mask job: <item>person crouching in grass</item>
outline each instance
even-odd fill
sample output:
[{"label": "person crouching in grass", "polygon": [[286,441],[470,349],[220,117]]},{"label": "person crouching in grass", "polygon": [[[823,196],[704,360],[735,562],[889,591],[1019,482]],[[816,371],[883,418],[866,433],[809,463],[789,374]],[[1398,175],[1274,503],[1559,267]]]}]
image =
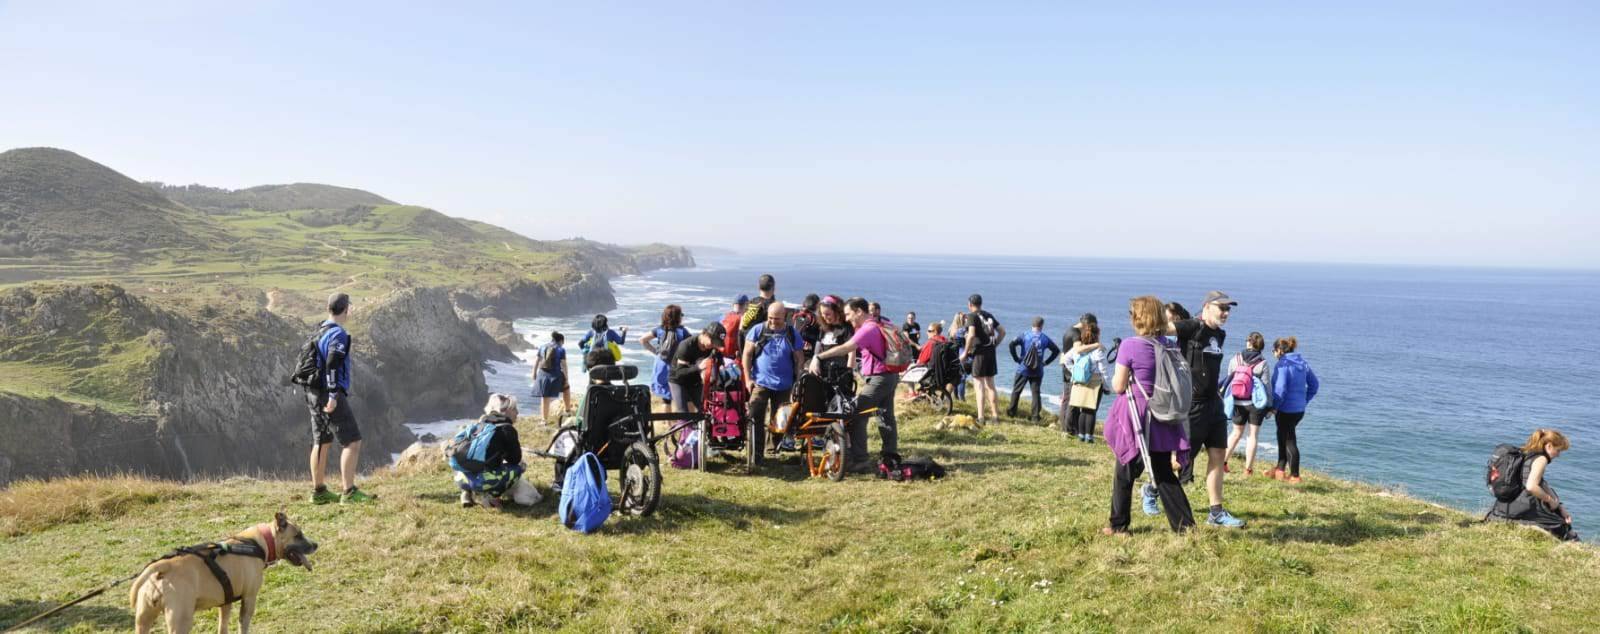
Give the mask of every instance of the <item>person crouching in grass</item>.
[{"label": "person crouching in grass", "polygon": [[474,434],[491,434],[479,470],[470,470],[457,461],[455,456],[451,456],[450,464],[454,472],[454,479],[461,491],[461,503],[463,507],[473,506],[476,496],[482,495],[481,504],[486,508],[499,509],[502,505],[501,496],[506,494],[525,471],[519,437],[514,424],[518,415],[517,402],[514,396],[492,393],[478,422],[483,427]]}]

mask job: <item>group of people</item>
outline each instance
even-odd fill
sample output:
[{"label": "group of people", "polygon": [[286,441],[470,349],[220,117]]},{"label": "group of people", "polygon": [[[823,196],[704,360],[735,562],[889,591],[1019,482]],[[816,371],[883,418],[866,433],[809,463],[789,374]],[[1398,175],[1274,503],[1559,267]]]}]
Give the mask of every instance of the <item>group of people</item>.
[{"label": "group of people", "polygon": [[[1103,345],[1097,316],[1084,313],[1057,344],[1045,332],[1041,317],[1007,346],[1017,372],[1008,414],[1015,418],[1022,391],[1030,391],[1032,419],[1040,416],[1043,369],[1060,360],[1064,389],[1059,428],[1082,442],[1091,442],[1102,399],[1112,397],[1103,436],[1115,460],[1107,536],[1129,531],[1133,486],[1147,469],[1152,475],[1141,489],[1143,513],[1165,516],[1172,531],[1186,531],[1196,525],[1184,485],[1193,480],[1196,462],[1204,454],[1208,525],[1237,528],[1246,523],[1225,510],[1223,493],[1229,458],[1244,441],[1244,474],[1254,475],[1260,428],[1269,417],[1276,421],[1278,462],[1262,475],[1292,483],[1301,482],[1301,455],[1296,430],[1320,388],[1319,378],[1299,352],[1295,336],[1274,340],[1268,361],[1265,336],[1253,331],[1223,369],[1225,326],[1238,303],[1222,291],[1211,291],[1194,317],[1182,306],[1147,295],[1129,300],[1129,324],[1135,336]],[[977,293],[969,296],[966,312],[926,327],[927,342],[913,312],[901,326],[882,316],[880,306],[863,298],[810,294],[793,310],[778,299],[775,278],[761,275],[756,297],[738,296],[728,313],[695,333],[684,327],[682,307],[667,305],[658,325],[637,340],[655,358],[649,388],[671,412],[698,412],[706,368],[719,358],[746,383],[750,420],[767,421],[792,398],[801,373],[853,377],[857,416],[848,423],[847,472],[868,473],[878,466],[867,452],[867,419],[877,418],[881,455],[898,451],[895,403],[900,374],[887,363],[891,331],[920,346],[916,362],[928,364],[937,345],[956,344],[962,377],[949,387],[963,400],[968,377],[974,382],[979,420],[999,420],[996,351],[1008,334]],[[377,499],[354,486],[360,436],[349,402],[351,337],[342,327],[350,308],[350,296],[340,293],[329,298],[329,316],[312,339],[322,378],[307,390],[314,440],[311,458],[314,503],[361,503]],[[1549,464],[1571,445],[1558,431],[1540,429],[1525,444],[1521,494],[1512,502],[1498,502],[1489,515],[1539,526],[1561,537],[1573,536],[1570,516],[1543,479]],[[492,463],[472,471],[457,469],[464,505],[481,493],[492,506],[522,472],[521,450],[515,434],[516,400],[496,393],[479,421],[511,432],[487,449]],[[545,417],[557,397],[571,403],[562,333],[554,333],[535,355],[534,391]],[[1187,416],[1180,425],[1154,419],[1151,404],[1165,358],[1180,357],[1187,368],[1191,391]],[[585,368],[619,362],[628,329],[612,330],[605,315],[597,315],[580,343]],[[322,478],[334,439],[341,443],[341,494],[330,493]],[[792,438],[784,438],[772,451],[794,450]]]}]

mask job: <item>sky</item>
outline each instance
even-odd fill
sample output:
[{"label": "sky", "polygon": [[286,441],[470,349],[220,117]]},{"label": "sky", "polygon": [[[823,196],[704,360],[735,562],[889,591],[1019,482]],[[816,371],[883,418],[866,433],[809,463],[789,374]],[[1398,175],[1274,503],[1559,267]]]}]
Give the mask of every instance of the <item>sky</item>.
[{"label": "sky", "polygon": [[1600,4],[1472,2],[1191,3],[1137,8],[1071,3],[804,2],[532,3],[250,2],[0,2],[0,149],[45,145],[69,149],[140,180],[237,188],[269,183],[318,182],[366,189],[392,199],[503,225],[535,238],[586,237],[621,243],[657,241],[754,251],[843,251],[1598,268],[1600,260]]}]

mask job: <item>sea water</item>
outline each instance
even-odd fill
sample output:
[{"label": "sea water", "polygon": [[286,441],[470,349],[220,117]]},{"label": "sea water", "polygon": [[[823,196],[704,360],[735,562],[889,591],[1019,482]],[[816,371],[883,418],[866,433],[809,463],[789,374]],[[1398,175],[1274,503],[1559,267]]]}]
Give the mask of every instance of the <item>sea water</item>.
[{"label": "sea water", "polygon": [[[618,308],[609,312],[612,327],[630,326],[624,361],[648,370],[653,359],[635,342],[656,323],[666,303],[682,305],[691,331],[722,316],[739,293],[755,296],[760,273],[774,274],[780,300],[797,305],[806,293],[858,295],[883,304],[883,315],[900,323],[909,309],[925,327],[965,310],[967,295],[978,292],[1012,337],[1027,331],[1034,316],[1045,318],[1045,332],[1054,340],[1085,311],[1098,315],[1104,341],[1132,335],[1126,308],[1131,297],[1150,293],[1197,311],[1207,290],[1222,289],[1239,302],[1227,324],[1226,358],[1242,349],[1247,333],[1259,330],[1268,341],[1293,335],[1322,388],[1298,429],[1303,467],[1340,477],[1393,487],[1420,498],[1480,513],[1490,504],[1482,476],[1489,453],[1497,442],[1521,443],[1535,427],[1555,427],[1568,435],[1574,447],[1553,466],[1549,475],[1585,536],[1600,524],[1600,434],[1590,414],[1600,410],[1600,347],[1587,319],[1600,313],[1600,272],[1573,271],[1007,257],[822,255],[700,258],[701,266],[614,279]],[[565,334],[572,374],[578,376],[578,343],[593,315],[517,320],[517,329],[539,344],[555,329]],[[489,389],[528,397],[531,353],[518,362],[490,364]],[[1048,369],[1043,387],[1051,412],[1060,404],[1061,372]],[[1271,420],[1263,426],[1258,464],[1275,461],[1275,439]],[[1007,402],[1014,365],[1002,348],[997,387]],[[451,433],[461,420],[412,425],[417,432]]]}]

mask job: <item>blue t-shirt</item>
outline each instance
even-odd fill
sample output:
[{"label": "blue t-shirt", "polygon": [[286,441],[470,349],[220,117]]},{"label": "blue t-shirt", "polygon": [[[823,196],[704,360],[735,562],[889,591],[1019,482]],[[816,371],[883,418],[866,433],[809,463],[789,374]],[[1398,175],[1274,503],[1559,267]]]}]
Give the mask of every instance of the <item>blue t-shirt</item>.
[{"label": "blue t-shirt", "polygon": [[753,376],[755,384],[770,390],[781,391],[790,389],[795,381],[794,366],[794,351],[803,349],[804,341],[797,329],[790,327],[786,328],[787,333],[776,333],[770,338],[765,336],[765,321],[751,329],[746,339],[749,345],[758,346],[754,363]]}]

